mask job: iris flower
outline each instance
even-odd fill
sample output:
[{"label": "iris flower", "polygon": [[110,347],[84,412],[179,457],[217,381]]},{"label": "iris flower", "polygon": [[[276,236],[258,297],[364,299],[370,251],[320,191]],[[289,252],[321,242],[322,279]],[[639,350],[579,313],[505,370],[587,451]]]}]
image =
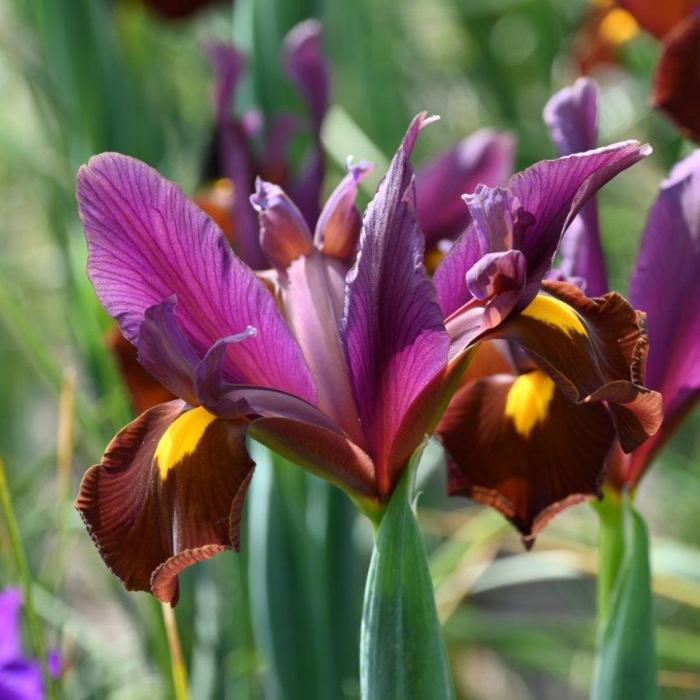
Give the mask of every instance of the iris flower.
[{"label": "iris flower", "polygon": [[[209,171],[210,177],[225,178],[197,196],[195,201],[220,224],[241,259],[255,269],[269,268],[269,262],[259,244],[257,223],[247,195],[252,192],[257,176],[281,186],[301,211],[309,227],[315,227],[320,211],[320,196],[325,172],[321,132],[330,101],[331,85],[330,67],[324,52],[322,25],[312,18],[295,26],[285,38],[282,63],[286,74],[299,90],[307,109],[311,143],[300,171],[296,176],[289,152],[291,141],[301,126],[291,114],[281,113],[271,119],[262,151],[256,154],[253,144],[262,126],[260,114],[253,109],[239,117],[231,115],[235,94],[243,72],[244,58],[234,47],[223,43],[210,44],[208,54],[215,73],[216,133]],[[425,235],[428,250],[435,248],[441,240],[454,240],[469,223],[468,212],[461,204],[460,195],[472,191],[481,183],[494,186],[503,184],[512,172],[514,141],[512,134],[483,128],[433,158],[417,171],[416,180],[418,220]]]},{"label": "iris flower", "polygon": [[[631,302],[645,313],[650,344],[645,384],[663,394],[664,420],[659,432],[638,449],[626,456],[619,450],[613,451],[609,479],[614,488],[634,488],[660,449],[665,445],[700,397],[700,307],[696,302],[700,294],[700,150],[696,150],[674,167],[662,184],[650,211],[630,281],[629,293]],[[598,90],[593,81],[583,79],[553,97],[544,113],[560,153],[596,146],[597,134]],[[562,267],[584,281],[595,280],[597,293],[606,291],[608,285],[595,201],[587,203],[587,214],[565,238],[562,248]]]},{"label": "iris flower", "polygon": [[[601,494],[605,461],[617,437],[626,453],[657,430],[660,420],[660,396],[641,387],[647,347],[642,318],[615,292],[591,299],[573,284],[549,279],[551,261],[563,230],[572,225],[565,241],[575,247],[588,232],[581,222],[597,225],[597,214],[585,200],[611,173],[639,159],[648,151],[632,143],[540,163],[513,177],[505,188],[481,188],[465,198],[474,222],[436,271],[435,284],[450,336],[471,344],[477,334],[493,340],[481,344],[437,430],[447,451],[449,463],[449,490],[495,507],[512,521],[528,545],[554,515],[569,505]],[[562,138],[571,138],[569,151],[586,150],[587,121],[582,125],[561,119]],[[577,265],[600,249],[599,240],[577,248]],[[589,269],[590,277],[598,294],[605,270]],[[613,160],[590,173],[586,165],[613,156]],[[582,273],[575,265],[568,276]]]},{"label": "iris flower", "polygon": [[[316,228],[324,166],[320,138],[321,127],[327,111],[330,91],[330,69],[323,50],[321,24],[315,20],[307,20],[293,27],[284,42],[283,65],[286,73],[299,89],[307,109],[312,144],[298,175],[289,154],[290,141],[301,125],[291,114],[282,113],[272,118],[262,149],[253,148],[262,128],[260,115],[255,109],[240,116],[232,115],[236,93],[244,68],[244,58],[234,47],[223,43],[209,44],[208,53],[214,70],[216,127],[208,176],[219,178],[194,197],[194,201],[219,225],[239,258],[256,270],[270,269],[272,262],[260,244],[257,217],[249,198],[258,177],[282,187],[301,212],[309,228]],[[468,226],[470,214],[459,198],[462,193],[473,191],[479,183],[495,186],[503,184],[513,171],[514,139],[510,133],[487,129],[481,129],[428,161],[416,173],[416,204],[418,220],[426,239],[426,264],[432,270],[451,243]],[[140,412],[175,397],[138,364],[134,347],[114,326],[106,340],[115,358],[135,409]]]},{"label": "iris flower", "polygon": [[234,254],[217,226],[173,184],[143,163],[119,154],[99,154],[79,171],[77,196],[88,245],[88,273],[100,300],[138,350],[140,363],[179,398],[149,409],[116,435],[101,460],[83,478],[77,505],[105,562],[130,590],[150,590],[159,600],[176,603],[179,573],[187,566],[238,545],[241,511],[254,466],[245,448],[248,435],[343,489],[369,517],[378,518],[416,448],[433,429],[475,344],[486,337],[506,338],[527,347],[570,399],[591,403],[627,448],[646,438],[655,396],[634,382],[644,343],[637,316],[623,300],[590,301],[565,284],[541,284],[562,233],[587,198],[608,180],[646,155],[645,146],[629,142],[534,166],[513,178],[507,190],[479,190],[470,207],[474,223],[440,264],[433,282],[423,270],[424,239],[416,220],[414,178],[409,159],[419,132],[429,121],[423,113],[413,120],[363,218],[353,206],[359,180],[370,170],[366,163],[355,164],[327,201],[312,236],[302,213],[280,187],[259,180],[252,202],[259,215],[261,248],[275,265],[275,273],[258,276]]},{"label": "iris flower", "polygon": [[[0,697],[4,700],[40,700],[45,696],[41,668],[38,661],[25,657],[22,651],[20,618],[21,602],[21,594],[16,588],[6,588],[0,595]],[[60,670],[60,661],[57,653],[53,652],[49,654],[49,670],[54,677],[58,677]]]}]

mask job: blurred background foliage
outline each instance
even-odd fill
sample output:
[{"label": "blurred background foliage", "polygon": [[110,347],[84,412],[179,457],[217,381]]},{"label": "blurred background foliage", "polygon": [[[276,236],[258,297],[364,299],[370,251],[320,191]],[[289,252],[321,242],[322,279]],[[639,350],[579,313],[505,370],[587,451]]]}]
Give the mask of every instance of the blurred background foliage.
[{"label": "blurred background foliage", "polygon": [[[624,292],[648,206],[666,170],[690,147],[646,103],[659,43],[622,22],[615,62],[599,66],[589,60],[593,39],[585,24],[596,8],[584,0],[241,0],[212,4],[187,19],[165,19],[138,0],[0,0],[0,449],[32,575],[35,606],[49,646],[61,648],[65,665],[58,691],[65,698],[152,699],[173,697],[172,655],[160,606],[145,594],[127,594],[104,567],[71,505],[81,476],[132,411],[103,338],[110,325],[84,275],[85,249],[73,196],[75,170],[94,153],[114,149],[146,160],[193,194],[200,185],[213,123],[212,77],[201,47],[211,38],[231,40],[249,56],[249,71],[237,107],[300,111],[299,100],[283,76],[278,57],[283,37],[295,23],[310,16],[321,18],[334,75],[334,105],[323,135],[330,163],[328,186],[336,184],[346,154],[387,162],[412,114],[424,108],[443,117],[421,140],[417,161],[484,126],[508,129],[518,135],[518,167],[555,154],[540,116],[547,97],[588,68],[602,85],[601,144],[632,137],[650,141],[654,155],[614,181],[600,196],[604,242],[615,288]],[[248,509],[256,514],[240,555],[224,554],[185,573],[176,614],[192,698],[358,698],[356,644],[362,586],[372,535],[334,492],[261,452],[261,466]],[[423,462],[420,518],[429,542],[437,598],[460,696],[480,700],[585,698],[592,663],[596,523],[584,504],[557,518],[528,555],[499,515],[462,500],[445,501],[439,447],[432,446]],[[663,698],[680,700],[700,695],[700,446],[697,419],[689,421],[640,488],[639,505],[651,527]],[[0,586],[19,581],[8,538],[0,526]],[[285,511],[297,534],[282,545],[259,526]],[[284,485],[271,493],[271,479]]]}]

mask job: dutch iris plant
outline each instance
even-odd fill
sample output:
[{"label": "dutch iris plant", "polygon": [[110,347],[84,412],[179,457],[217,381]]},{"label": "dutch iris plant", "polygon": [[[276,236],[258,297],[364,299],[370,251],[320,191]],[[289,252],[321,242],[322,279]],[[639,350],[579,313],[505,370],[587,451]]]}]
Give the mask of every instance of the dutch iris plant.
[{"label": "dutch iris plant", "polygon": [[[637,313],[617,294],[592,301],[570,284],[544,280],[562,234],[586,201],[607,180],[644,157],[648,149],[633,141],[537,164],[512,178],[505,189],[482,187],[468,200],[472,222],[429,280],[422,265],[423,238],[415,217],[413,175],[409,158],[419,132],[429,121],[421,114],[411,124],[362,220],[353,205],[358,182],[369,168],[363,162],[352,167],[326,203],[312,236],[301,213],[280,188],[261,181],[251,199],[260,216],[260,244],[275,271],[260,278],[231,251],[218,227],[175,186],[145,164],[117,153],[97,156],[78,173],[78,200],[89,249],[88,273],[100,300],[138,350],[142,365],[179,398],[146,411],[114,437],[100,462],[84,476],[77,505],[105,561],[130,590],[149,590],[162,601],[177,601],[177,575],[187,566],[237,545],[241,510],[254,467],[244,444],[247,435],[343,488],[363,510],[378,519],[412,453],[434,427],[470,354],[484,341],[501,339],[516,344],[559,388],[572,407],[586,406],[610,445],[617,436],[624,450],[634,449],[659,426],[659,396],[639,384],[647,344]],[[509,515],[527,538],[533,536],[542,513],[577,496],[582,491],[576,468],[570,473],[550,469],[542,489],[535,478],[513,478],[524,486]],[[509,391],[497,410],[526,441],[551,414],[538,403],[531,385]],[[500,507],[495,494],[484,499]]]}]

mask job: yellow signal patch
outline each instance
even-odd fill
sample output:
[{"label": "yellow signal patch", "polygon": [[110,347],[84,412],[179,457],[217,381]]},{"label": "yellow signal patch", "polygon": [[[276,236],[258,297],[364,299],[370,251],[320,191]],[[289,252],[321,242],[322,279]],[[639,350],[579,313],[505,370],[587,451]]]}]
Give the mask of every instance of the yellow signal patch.
[{"label": "yellow signal patch", "polygon": [[202,407],[196,407],[180,415],[168,428],[161,438],[156,448],[155,457],[159,470],[161,479],[165,480],[170,470],[175,467],[185,457],[195,451],[206,429],[217,417]]},{"label": "yellow signal patch", "polygon": [[512,420],[516,432],[527,439],[535,425],[544,422],[548,413],[548,409],[554,394],[555,384],[542,370],[535,370],[518,377],[511,387],[506,398],[505,415]]},{"label": "yellow signal patch", "polygon": [[586,330],[580,318],[573,308],[564,302],[552,296],[542,294],[538,294],[535,298],[521,313],[523,315],[562,329],[569,334],[577,333],[578,334],[586,335]]}]

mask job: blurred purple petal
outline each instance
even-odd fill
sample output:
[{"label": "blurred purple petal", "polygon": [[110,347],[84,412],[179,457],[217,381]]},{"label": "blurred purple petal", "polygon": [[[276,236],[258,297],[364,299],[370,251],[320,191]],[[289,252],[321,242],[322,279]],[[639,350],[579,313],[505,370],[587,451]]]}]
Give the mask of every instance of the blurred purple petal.
[{"label": "blurred purple petal", "polygon": [[286,187],[289,180],[290,157],[289,150],[292,140],[299,128],[299,125],[294,115],[283,113],[274,117],[268,131],[268,135],[265,145],[264,157],[261,166],[261,175],[264,179]]},{"label": "blurred purple petal", "polygon": [[512,134],[484,129],[477,132],[436,157],[419,169],[416,175],[416,190],[418,219],[426,238],[426,248],[432,248],[440,239],[453,239],[465,230],[470,220],[469,213],[461,201],[461,195],[473,192],[480,183],[494,187],[504,184],[512,173],[515,141]]},{"label": "blurred purple petal", "polygon": [[564,88],[551,97],[544,109],[544,120],[560,155],[567,155],[594,149],[597,144],[599,91],[596,83],[592,79],[584,77],[578,79],[572,86]]},{"label": "blurred purple petal", "polygon": [[241,346],[234,362],[227,358],[226,371],[229,381],[269,386],[288,391],[313,402],[315,396],[312,379],[299,348],[267,288],[231,251],[219,228],[171,182],[140,161],[117,154],[104,154],[91,159],[78,174],[78,202],[88,244],[88,272],[98,296],[109,313],[118,320],[127,339],[135,344],[147,309],[176,294],[178,302],[176,317],[195,353],[201,357],[220,337],[238,333],[250,325],[258,329],[257,336]]},{"label": "blurred purple petal", "polygon": [[253,269],[264,269],[269,266],[259,243],[257,218],[248,198],[252,193],[252,183],[256,167],[250,152],[250,142],[242,127],[232,120],[220,126],[217,134],[221,171],[221,175],[231,180],[234,186],[234,200],[231,215],[233,219],[233,248],[240,258]]},{"label": "blurred purple petal", "polygon": [[[596,82],[587,78],[579,78],[573,86],[562,89],[552,97],[545,107],[544,119],[561,156],[596,148],[597,132],[599,94]],[[601,243],[597,207],[594,197],[583,207],[562,240],[560,247],[562,273],[567,276],[582,277],[586,282],[585,288],[590,297],[604,294],[608,287],[604,254]]]},{"label": "blurred purple petal", "polygon": [[325,173],[324,155],[320,140],[320,135],[322,123],[328,109],[330,98],[330,68],[324,53],[322,43],[322,26],[316,19],[309,19],[295,26],[286,36],[284,48],[284,64],[287,74],[300,90],[310,114],[313,132],[313,143],[305,158],[300,172],[293,185],[289,187],[289,193],[304,215],[310,226],[314,226],[318,218],[320,209],[319,202],[321,189]]},{"label": "blurred purple petal", "polygon": [[314,227],[320,215],[320,199],[322,186],[325,175],[325,165],[323,151],[320,143],[316,143],[309,150],[305,158],[298,176],[289,187],[289,193],[303,214],[310,227]]},{"label": "blurred purple petal", "polygon": [[373,171],[374,165],[365,161],[354,164],[348,163],[348,173],[334,190],[328,199],[320,215],[314,234],[314,243],[324,254],[342,260],[348,260],[356,250],[362,224],[362,219],[355,205],[358,184]]},{"label": "blurred purple petal", "polygon": [[449,341],[442,322],[442,315],[434,299],[432,287],[423,267],[423,239],[415,217],[413,195],[413,175],[409,160],[418,132],[427,121],[422,113],[413,121],[365,215],[357,262],[348,275],[348,289],[342,329],[356,404],[376,467],[376,477],[380,494],[389,494],[399,472],[424,435],[431,416],[424,416],[406,433],[403,423],[416,400],[445,367]]},{"label": "blurred purple petal", "polygon": [[20,617],[20,611],[22,603],[22,598],[20,590],[9,587],[0,592],[0,646],[0,667],[5,664],[15,659],[21,655]]},{"label": "blurred purple petal", "polygon": [[5,700],[42,700],[44,696],[43,682],[40,664],[32,660],[18,658],[0,667],[0,699]]},{"label": "blurred purple petal", "polygon": [[650,211],[630,285],[630,300],[635,307],[646,312],[649,343],[646,383],[651,388],[661,392],[664,403],[664,423],[660,432],[632,455],[631,478],[636,481],[649,460],[670,435],[697,400],[700,392],[700,150],[696,150],[677,165],[662,184],[657,198]]},{"label": "blurred purple petal", "polygon": [[322,25],[318,20],[308,19],[295,26],[287,35],[284,45],[284,66],[289,77],[297,85],[307,105],[316,135],[320,132],[321,125],[327,111],[330,97],[330,68],[324,53],[322,43]]},{"label": "blurred purple petal", "polygon": [[204,48],[213,71],[215,79],[215,103],[217,119],[221,124],[228,119],[234,95],[240,78],[245,67],[245,59],[234,47],[223,42],[211,42]]},{"label": "blurred purple petal", "polygon": [[295,260],[301,256],[308,255],[313,249],[311,233],[299,209],[279,186],[262,180],[258,178],[256,182],[256,192],[249,198],[259,217],[261,246],[270,262],[280,270],[284,270]]}]

